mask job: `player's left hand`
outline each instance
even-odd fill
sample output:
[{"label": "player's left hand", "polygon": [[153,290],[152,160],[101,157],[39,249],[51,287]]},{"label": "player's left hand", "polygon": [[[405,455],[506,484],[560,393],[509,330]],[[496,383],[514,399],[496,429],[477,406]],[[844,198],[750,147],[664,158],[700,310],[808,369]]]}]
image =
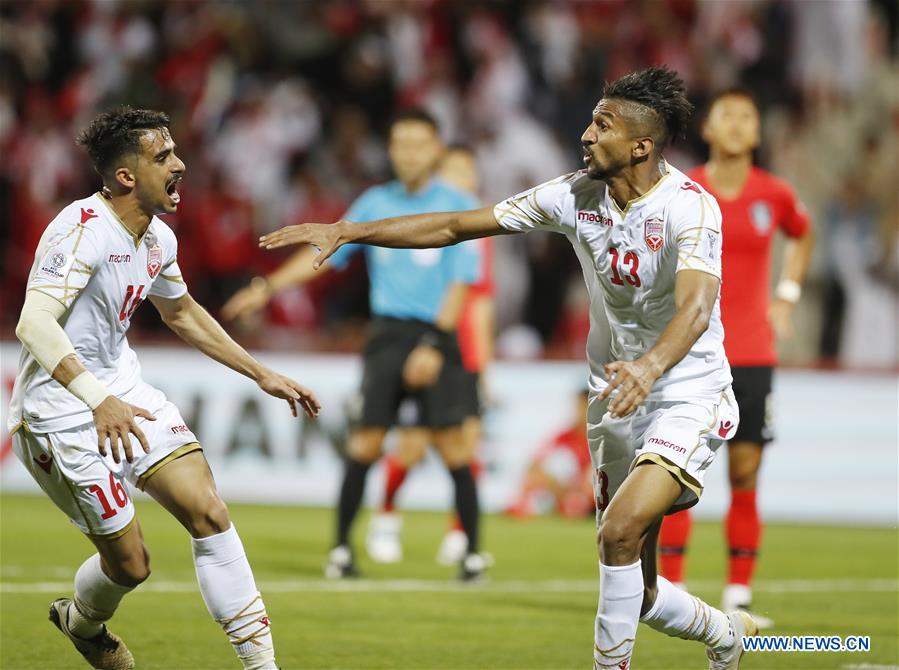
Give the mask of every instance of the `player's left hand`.
[{"label": "player's left hand", "polygon": [[267,250],[305,243],[317,247],[320,251],[313,262],[313,266],[316,270],[321,267],[322,263],[336,251],[344,243],[341,239],[341,230],[345,221],[341,220],[333,224],[305,223],[285,227],[261,237],[259,241],[259,246]]},{"label": "player's left hand", "polygon": [[794,304],[786,300],[774,298],[769,309],[769,318],[772,328],[777,339],[788,340],[793,337],[794,331],[792,321],[792,316]]},{"label": "player's left hand", "polygon": [[607,378],[608,384],[599,397],[600,400],[607,399],[615,389],[619,391],[609,406],[609,411],[613,417],[618,418],[626,416],[637,409],[647,397],[653,385],[660,375],[654,369],[650,362],[643,359],[629,362],[618,361],[605,365],[604,370]]},{"label": "player's left hand", "polygon": [[269,371],[257,380],[258,386],[269,395],[286,400],[294,417],[298,416],[297,403],[301,405],[306,414],[311,418],[317,417],[321,408],[321,403],[310,389],[287,377],[276,373]]}]

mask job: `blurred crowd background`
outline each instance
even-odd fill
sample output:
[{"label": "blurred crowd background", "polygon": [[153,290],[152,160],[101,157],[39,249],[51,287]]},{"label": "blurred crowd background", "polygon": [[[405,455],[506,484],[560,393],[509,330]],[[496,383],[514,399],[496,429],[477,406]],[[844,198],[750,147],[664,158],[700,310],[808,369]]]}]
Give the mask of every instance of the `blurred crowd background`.
[{"label": "blurred crowd background", "polygon": [[[390,178],[384,133],[392,113],[407,106],[424,106],[439,119],[445,141],[468,144],[477,153],[483,202],[491,204],[522,189],[581,167],[580,137],[605,81],[651,64],[666,63],[683,75],[698,111],[687,140],[669,152],[668,160],[684,170],[706,159],[699,132],[704,103],[717,91],[739,83],[756,93],[763,113],[763,142],[757,162],[792,183],[813,215],[819,238],[811,274],[797,314],[796,336],[781,347],[785,363],[896,368],[899,188],[899,60],[897,56],[898,3],[891,0],[6,0],[0,6],[0,242],[2,246],[2,336],[11,340],[33,252],[42,230],[63,206],[94,191],[100,183],[73,139],[95,113],[118,103],[162,109],[171,115],[178,152],[188,165],[179,214],[168,219],[180,237],[180,263],[193,294],[214,313],[249,278],[274,268],[285,256],[257,251],[257,235],[291,223],[335,220],[366,187]],[[499,354],[511,357],[582,357],[587,324],[587,299],[577,262],[564,237],[534,234],[498,240],[496,255]],[[344,273],[334,273],[279,297],[260,320],[234,328],[244,344],[288,349],[355,350],[367,317],[367,281],[361,258]],[[147,307],[132,329],[132,339],[172,338]]]}]

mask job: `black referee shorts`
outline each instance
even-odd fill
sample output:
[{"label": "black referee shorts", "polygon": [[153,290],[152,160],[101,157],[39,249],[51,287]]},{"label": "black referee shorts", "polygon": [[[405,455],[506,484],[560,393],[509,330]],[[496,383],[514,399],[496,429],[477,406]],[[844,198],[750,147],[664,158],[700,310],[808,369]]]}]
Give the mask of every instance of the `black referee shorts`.
[{"label": "black referee shorts", "polygon": [[740,413],[739,427],[730,442],[741,441],[750,442],[764,445],[773,440],[771,425],[771,399],[773,370],[771,366],[732,367],[733,382],[732,386]]},{"label": "black referee shorts", "polygon": [[444,357],[443,367],[436,383],[428,388],[412,392],[404,387],[402,376],[403,367],[408,356],[425,334],[435,329],[431,324],[413,320],[378,318],[371,325],[369,335],[363,351],[362,405],[358,425],[362,427],[388,427],[399,425],[398,410],[403,400],[409,400],[415,407],[412,418],[404,420],[402,424],[438,429],[460,426],[466,416],[465,389],[465,373],[455,336],[442,338],[443,342],[440,347]]}]

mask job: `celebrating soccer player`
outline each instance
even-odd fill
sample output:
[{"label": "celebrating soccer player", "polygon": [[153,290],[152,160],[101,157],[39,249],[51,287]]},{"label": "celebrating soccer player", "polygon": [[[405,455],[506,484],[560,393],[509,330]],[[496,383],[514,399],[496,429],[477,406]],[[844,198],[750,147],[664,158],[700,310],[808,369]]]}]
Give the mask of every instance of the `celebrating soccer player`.
[{"label": "celebrating soccer player", "polygon": [[602,333],[592,332],[588,341],[591,394],[588,411],[588,442],[595,469],[599,552],[600,592],[595,626],[594,667],[625,669],[629,666],[639,620],[668,635],[706,643],[710,669],[737,668],[742,654],[741,637],[757,632],[755,621],[746,612],[725,613],[688,594],[656,574],[656,544],[663,515],[694,505],[702,491],[704,474],[722,442],[732,437],[740,422],[723,345],[723,333],[718,304],[721,269],[721,215],[713,196],[663,159],[664,148],[681,134],[691,110],[681,80],[668,68],[650,68],[608,84],[582,137],[585,169],[547,182],[491,207],[465,212],[405,216],[363,223],[307,224],[287,227],[261,238],[260,245],[269,249],[305,242],[320,248],[316,268],[345,243],[362,243],[388,247],[439,247],[482,236],[542,230],[564,234],[572,244],[583,268],[596,324],[603,310],[611,329],[611,344],[604,347]]},{"label": "celebrating soccer player", "polygon": [[[710,148],[710,161],[688,175],[716,197],[722,212],[724,230],[721,308],[726,335],[725,350],[732,369],[734,394],[741,410],[741,423],[728,444],[731,503],[726,519],[726,535],[729,552],[728,576],[721,603],[725,611],[751,607],[751,583],[761,536],[761,525],[756,502],[757,478],[764,446],[773,439],[770,423],[772,371],[776,361],[775,338],[791,335],[791,313],[798,300],[814,242],[808,215],[787,184],[753,165],[753,152],[760,140],[760,114],[750,92],[733,88],[714,97],[702,133]],[[666,518],[660,534],[660,572],[674,583],[684,582],[684,555],[692,523],[687,510]],[[775,289],[773,303],[768,299],[771,249],[777,229],[789,236],[780,280]],[[772,625],[770,618],[754,615],[763,628]]]},{"label": "celebrating soccer player", "polygon": [[171,229],[156,216],[177,212],[185,166],[176,154],[166,114],[124,107],[96,117],[80,138],[103,182],[102,191],[66,206],[48,226],[38,246],[16,332],[23,345],[9,414],[15,453],[47,495],[95,545],[97,551],[76,570],[73,598],[59,598],[50,605],[50,618],[93,667],[120,670],[136,667],[130,650],[106,626],[124,596],[150,576],[149,557],[132,501],[122,483],[126,480],[151,495],[189,531],[200,592],[212,617],[221,625],[245,669],[276,670],[270,622],[243,547],[194,434],[162,392],[142,381],[140,365],[125,336],[135,311],[148,297],[171,330],[203,353],[254,380],[265,393],[286,400],[296,417],[298,404],[312,417],[321,408],[313,392],[263,366],[232,340],[187,291],[177,261],[177,241]]}]

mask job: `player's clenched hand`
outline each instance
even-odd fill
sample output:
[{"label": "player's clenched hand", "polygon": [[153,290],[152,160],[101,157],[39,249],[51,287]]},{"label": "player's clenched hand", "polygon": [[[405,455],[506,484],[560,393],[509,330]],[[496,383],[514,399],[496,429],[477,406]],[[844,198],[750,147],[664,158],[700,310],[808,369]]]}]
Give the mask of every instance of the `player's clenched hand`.
[{"label": "player's clenched hand", "polygon": [[265,307],[268,303],[271,295],[267,289],[252,285],[243,288],[236,292],[223,306],[221,312],[223,319],[230,321],[235,319],[247,317]]},{"label": "player's clenched hand", "polygon": [[268,394],[286,400],[291,410],[292,414],[295,418],[298,414],[296,406],[298,402],[310,418],[317,417],[321,408],[321,404],[313,392],[297,382],[285,376],[269,371],[257,380],[258,386]]},{"label": "player's clenched hand", "polygon": [[604,369],[607,377],[608,385],[599,396],[601,400],[609,397],[614,390],[618,391],[609,406],[609,410],[613,417],[622,417],[626,416],[638,408],[648,395],[653,385],[660,374],[656,372],[652,364],[644,359],[639,359],[631,362],[614,362],[606,365]]},{"label": "player's clenched hand", "polygon": [[138,440],[145,453],[150,453],[150,447],[144,434],[136,424],[136,417],[141,417],[154,422],[155,418],[148,410],[123,402],[114,396],[110,395],[93,410],[94,422],[98,436],[98,451],[104,458],[107,454],[106,443],[108,439],[113,459],[116,463],[120,463],[119,442],[121,442],[126,460],[130,463],[134,459],[130,435],[133,434]]},{"label": "player's clenched hand", "polygon": [[409,390],[417,390],[432,386],[437,380],[443,367],[443,355],[440,350],[427,344],[420,344],[414,348],[405,361],[403,368],[403,383]]},{"label": "player's clenched hand", "polygon": [[341,234],[342,224],[346,222],[341,220],[333,224],[306,223],[284,227],[260,238],[259,246],[268,250],[299,244],[309,244],[318,248],[320,252],[312,263],[315,270],[342,245]]}]

